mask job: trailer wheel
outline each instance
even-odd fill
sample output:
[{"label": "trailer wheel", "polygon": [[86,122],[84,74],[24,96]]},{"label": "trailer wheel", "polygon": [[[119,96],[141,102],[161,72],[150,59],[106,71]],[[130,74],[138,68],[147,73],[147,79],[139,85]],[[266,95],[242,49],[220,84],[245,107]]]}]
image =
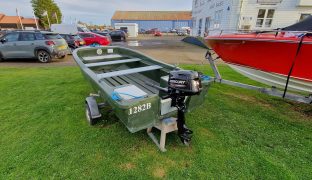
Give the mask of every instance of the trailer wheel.
[{"label": "trailer wheel", "polygon": [[95,125],[97,121],[98,118],[92,118],[91,113],[90,107],[89,106],[87,102],[85,106],[85,111],[87,120],[90,125]]}]

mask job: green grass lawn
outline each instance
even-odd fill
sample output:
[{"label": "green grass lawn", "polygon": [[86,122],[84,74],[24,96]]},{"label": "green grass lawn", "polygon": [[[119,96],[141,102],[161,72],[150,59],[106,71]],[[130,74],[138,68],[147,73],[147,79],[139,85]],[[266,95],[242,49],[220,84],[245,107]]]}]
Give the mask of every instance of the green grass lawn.
[{"label": "green grass lawn", "polygon": [[[113,113],[107,111],[102,121],[94,127],[89,126],[85,120],[84,107],[84,99],[92,90],[84,80],[77,67],[21,68],[0,67],[0,179],[42,179],[51,178],[64,179],[68,178],[75,179],[101,179],[105,178],[118,179],[144,179],[157,178],[180,179],[222,179],[227,178],[238,179],[312,179],[312,105],[304,105],[261,94],[257,92],[219,84],[213,84],[204,104],[191,113],[187,114],[187,124],[195,133],[190,147],[183,146],[175,134],[169,134],[167,141],[168,152],[162,154],[152,142],[144,131],[133,134],[129,133],[123,124],[117,121]],[[220,69],[225,78],[255,85],[259,84],[241,76],[224,65]],[[206,66],[184,65],[188,69],[195,69],[211,74],[211,70]]]}]

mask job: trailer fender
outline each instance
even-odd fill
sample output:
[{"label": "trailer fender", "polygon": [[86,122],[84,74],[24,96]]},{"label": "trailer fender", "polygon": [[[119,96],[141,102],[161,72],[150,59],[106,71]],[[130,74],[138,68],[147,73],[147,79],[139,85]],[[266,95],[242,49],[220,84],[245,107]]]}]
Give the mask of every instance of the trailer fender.
[{"label": "trailer fender", "polygon": [[101,113],[100,113],[98,105],[95,98],[93,97],[87,97],[86,100],[86,104],[89,109],[91,118],[94,119],[100,118],[101,117]]}]

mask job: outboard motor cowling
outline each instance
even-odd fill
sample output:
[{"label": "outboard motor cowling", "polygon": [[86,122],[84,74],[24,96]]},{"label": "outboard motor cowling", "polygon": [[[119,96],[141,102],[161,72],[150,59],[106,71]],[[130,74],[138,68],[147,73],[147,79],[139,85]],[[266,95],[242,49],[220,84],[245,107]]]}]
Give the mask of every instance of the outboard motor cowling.
[{"label": "outboard motor cowling", "polygon": [[182,70],[178,70],[180,71],[171,71],[169,74],[169,78],[168,85],[169,89],[175,90],[182,94],[186,96],[196,95],[200,93],[202,89],[201,81],[200,79],[200,75],[198,72],[194,71]]}]

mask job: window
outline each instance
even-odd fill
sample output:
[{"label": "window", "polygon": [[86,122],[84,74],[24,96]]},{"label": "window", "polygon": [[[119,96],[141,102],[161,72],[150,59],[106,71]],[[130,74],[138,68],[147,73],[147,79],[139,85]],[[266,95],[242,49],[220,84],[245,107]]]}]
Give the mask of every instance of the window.
[{"label": "window", "polygon": [[301,14],[299,21],[301,21],[305,19],[310,16],[312,15],[310,14]]},{"label": "window", "polygon": [[68,38],[65,36],[67,35],[62,34],[59,35],[64,39]]},{"label": "window", "polygon": [[84,38],[88,37],[88,34],[80,34],[78,35],[82,38]]},{"label": "window", "polygon": [[96,37],[92,34],[84,33],[83,34],[79,34],[80,37],[83,38],[91,38]]},{"label": "window", "polygon": [[263,27],[267,28],[271,27],[272,24],[275,11],[274,9],[259,9],[256,23],[256,27],[262,28]]},{"label": "window", "polygon": [[282,0],[257,0],[258,5],[259,4],[266,5],[274,5],[282,2]]},{"label": "window", "polygon": [[205,24],[205,32],[209,32],[208,31],[210,27],[210,20],[211,18],[210,17],[206,17]]},{"label": "window", "polygon": [[35,33],[36,40],[45,40],[44,36],[40,33]]},{"label": "window", "polygon": [[62,39],[62,37],[58,34],[50,33],[52,34],[44,34],[44,37],[47,39]]},{"label": "window", "polygon": [[200,0],[195,0],[194,5],[195,3],[195,7],[199,6],[198,5],[198,1]]},{"label": "window", "polygon": [[81,37],[77,35],[73,35],[75,41],[76,40],[81,40]]},{"label": "window", "polygon": [[21,33],[21,41],[34,41],[35,39],[35,37],[33,33]]},{"label": "window", "polygon": [[193,19],[192,17],[192,27],[196,27],[196,20],[197,20],[195,16]]},{"label": "window", "polygon": [[201,36],[202,23],[202,19],[199,20],[198,31],[198,36]]},{"label": "window", "polygon": [[6,34],[5,39],[8,41],[6,42],[11,42],[18,41],[19,37],[19,33],[11,33],[7,35]]},{"label": "window", "polygon": [[222,17],[223,10],[219,10],[215,12],[214,29],[215,28],[220,28]]},{"label": "window", "polygon": [[67,35],[68,40],[75,40],[75,36],[73,35]]}]

